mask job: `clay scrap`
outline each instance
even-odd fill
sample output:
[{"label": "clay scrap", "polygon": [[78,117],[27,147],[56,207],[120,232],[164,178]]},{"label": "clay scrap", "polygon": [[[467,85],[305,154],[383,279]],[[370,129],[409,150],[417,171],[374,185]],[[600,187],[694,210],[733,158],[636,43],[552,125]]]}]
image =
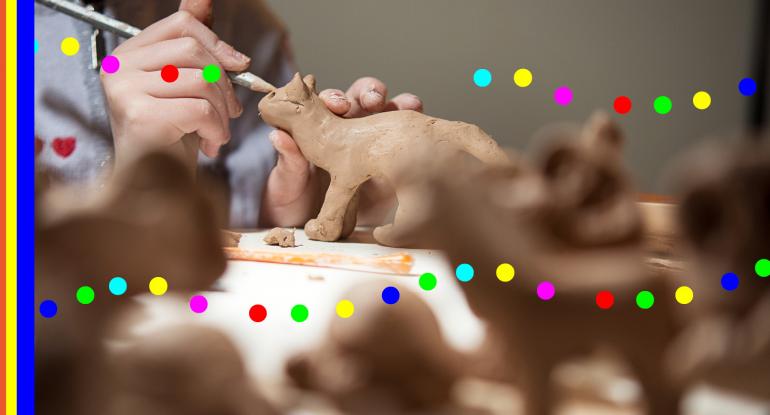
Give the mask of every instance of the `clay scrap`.
[{"label": "clay scrap", "polygon": [[286,229],[276,227],[270,230],[264,238],[263,240],[266,244],[271,245],[275,245],[279,246],[283,248],[292,247],[296,247],[295,236],[294,237],[295,230],[293,229],[290,231]]}]

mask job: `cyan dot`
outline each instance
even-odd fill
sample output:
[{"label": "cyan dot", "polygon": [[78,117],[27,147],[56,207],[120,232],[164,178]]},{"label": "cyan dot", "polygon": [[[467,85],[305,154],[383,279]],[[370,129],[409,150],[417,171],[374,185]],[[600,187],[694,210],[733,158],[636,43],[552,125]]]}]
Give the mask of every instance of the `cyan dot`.
[{"label": "cyan dot", "polygon": [[398,302],[400,298],[400,293],[397,288],[392,286],[388,286],[383,290],[381,295],[383,301],[387,304],[394,304]]},{"label": "cyan dot", "polygon": [[476,85],[481,88],[485,88],[491,84],[492,80],[492,74],[488,69],[484,68],[480,68],[475,71],[473,76],[473,80]]},{"label": "cyan dot", "polygon": [[121,277],[115,277],[110,280],[109,285],[109,290],[112,294],[117,296],[122,295],[127,291],[127,283],[125,279]]},{"label": "cyan dot", "polygon": [[39,48],[39,45],[37,39],[35,39],[34,42],[34,53],[37,53]]},{"label": "cyan dot", "polygon": [[458,265],[456,269],[456,275],[458,279],[463,282],[467,282],[471,280],[474,276],[474,270],[471,265],[466,263],[461,263],[463,264]]},{"label": "cyan dot", "polygon": [[751,78],[746,77],[742,79],[739,83],[739,89],[740,93],[744,96],[751,96],[755,94],[757,89],[756,82]]},{"label": "cyan dot", "polygon": [[739,282],[739,277],[734,273],[727,273],[722,276],[721,280],[721,284],[723,288],[727,291],[732,291],[738,288]]},{"label": "cyan dot", "polygon": [[57,313],[58,309],[57,304],[53,300],[47,299],[42,302],[39,307],[40,314],[45,318],[50,318],[54,317]]}]

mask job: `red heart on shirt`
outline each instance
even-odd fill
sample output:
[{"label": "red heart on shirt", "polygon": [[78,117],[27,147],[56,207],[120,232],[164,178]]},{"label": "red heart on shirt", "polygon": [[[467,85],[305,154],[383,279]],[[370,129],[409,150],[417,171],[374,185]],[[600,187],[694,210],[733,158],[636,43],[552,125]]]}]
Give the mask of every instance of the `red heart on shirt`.
[{"label": "red heart on shirt", "polygon": [[35,155],[37,155],[42,151],[44,144],[43,140],[42,140],[36,136],[35,137]]},{"label": "red heart on shirt", "polygon": [[75,137],[56,137],[52,142],[52,147],[56,153],[60,156],[64,158],[68,157],[72,154],[75,149],[76,143]]}]

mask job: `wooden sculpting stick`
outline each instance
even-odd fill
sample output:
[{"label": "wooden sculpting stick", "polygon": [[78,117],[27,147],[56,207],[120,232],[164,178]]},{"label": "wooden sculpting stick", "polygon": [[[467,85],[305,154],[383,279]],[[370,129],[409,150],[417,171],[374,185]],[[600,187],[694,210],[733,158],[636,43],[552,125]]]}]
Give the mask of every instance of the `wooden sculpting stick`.
[{"label": "wooden sculpting stick", "polygon": [[379,272],[393,273],[403,275],[408,275],[412,268],[414,261],[413,257],[407,252],[401,252],[389,255],[385,255],[369,258],[341,254],[323,253],[287,253],[268,250],[255,250],[224,247],[225,256],[231,260],[239,260],[309,266],[358,270],[366,270],[375,269]]}]

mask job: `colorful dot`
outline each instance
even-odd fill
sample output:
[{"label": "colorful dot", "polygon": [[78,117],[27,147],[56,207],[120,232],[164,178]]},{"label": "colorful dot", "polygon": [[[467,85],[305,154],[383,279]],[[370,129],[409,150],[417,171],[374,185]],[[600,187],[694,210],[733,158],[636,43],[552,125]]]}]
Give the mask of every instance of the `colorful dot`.
[{"label": "colorful dot", "polygon": [[619,96],[614,100],[613,105],[614,109],[617,113],[622,115],[626,114],[630,112],[632,108],[632,103],[631,99],[626,96]]},{"label": "colorful dot", "polygon": [[210,83],[214,83],[218,81],[221,76],[221,70],[217,65],[211,64],[206,66],[203,70],[203,77],[206,81]]},{"label": "colorful dot", "polygon": [[491,84],[492,80],[492,74],[488,69],[484,68],[478,68],[474,73],[473,77],[473,81],[475,85],[481,88],[486,88]]},{"label": "colorful dot", "polygon": [[693,301],[694,295],[693,290],[689,287],[685,286],[680,286],[675,292],[675,298],[678,303],[684,305],[689,304]]},{"label": "colorful dot", "polygon": [[120,66],[119,59],[115,56],[109,55],[104,57],[102,61],[102,66],[101,64],[102,70],[106,73],[113,73],[117,72]]},{"label": "colorful dot", "polygon": [[63,53],[68,56],[72,56],[78,53],[80,46],[78,40],[72,37],[67,37],[61,41],[60,48]]},{"label": "colorful dot", "polygon": [[264,321],[267,316],[267,312],[265,307],[259,304],[255,304],[250,308],[249,312],[249,316],[251,320],[258,323]]},{"label": "colorful dot", "polygon": [[397,288],[392,286],[387,286],[382,292],[381,296],[383,301],[387,304],[394,304],[398,302],[400,298],[400,293]]},{"label": "colorful dot", "polygon": [[564,106],[568,106],[572,102],[573,98],[573,93],[569,87],[565,86],[560,86],[555,90],[553,95],[555,102],[559,105]]},{"label": "colorful dot", "polygon": [[462,282],[467,282],[471,280],[474,276],[474,270],[471,265],[466,263],[461,263],[463,264],[458,265],[456,269],[456,277]]},{"label": "colorful dot", "polygon": [[348,300],[342,300],[337,303],[336,308],[336,312],[339,317],[345,319],[351,317],[354,313],[354,306],[352,302]]},{"label": "colorful dot", "polygon": [[607,291],[600,291],[596,296],[596,303],[599,308],[605,310],[609,309],[613,306],[615,301],[614,296],[611,292]]},{"label": "colorful dot", "polygon": [[291,310],[291,315],[292,319],[296,322],[302,322],[306,321],[309,316],[309,312],[306,306],[300,304],[296,304]]},{"label": "colorful dot", "polygon": [[666,96],[658,96],[654,101],[653,105],[655,110],[658,114],[665,115],[669,113],[672,109],[672,102],[670,98]]},{"label": "colorful dot", "polygon": [[537,287],[537,295],[541,300],[546,301],[551,300],[555,295],[555,287],[551,282],[547,281],[542,281]]},{"label": "colorful dot", "polygon": [[496,270],[496,275],[499,281],[503,282],[507,282],[511,281],[514,277],[515,273],[515,269],[511,264],[507,263],[501,263]]},{"label": "colorful dot", "polygon": [[36,38],[34,41],[34,53],[37,53],[39,49],[39,44]]},{"label": "colorful dot", "polygon": [[723,288],[727,291],[732,291],[738,288],[739,282],[739,277],[734,273],[727,273],[722,276],[721,280],[721,284]]},{"label": "colorful dot", "polygon": [[434,274],[430,273],[423,273],[419,278],[419,285],[423,290],[428,291],[432,290],[436,287],[437,283],[437,279]]},{"label": "colorful dot", "polygon": [[636,298],[636,302],[638,307],[645,310],[650,309],[653,305],[655,300],[653,295],[650,291],[641,291],[637,294]]},{"label": "colorful dot", "polygon": [[208,302],[205,296],[201,295],[195,295],[190,298],[189,305],[191,311],[198,314],[202,313],[206,310],[208,306]]},{"label": "colorful dot", "polygon": [[157,296],[161,296],[166,293],[168,288],[168,284],[166,280],[162,277],[158,276],[151,279],[149,283],[149,289],[151,293]]},{"label": "colorful dot", "polygon": [[711,97],[709,93],[704,91],[697,91],[693,96],[692,102],[694,107],[699,110],[703,111],[709,108],[711,104]]},{"label": "colorful dot", "polygon": [[58,312],[58,308],[57,303],[52,300],[48,299],[41,302],[39,307],[39,311],[42,317],[47,318],[51,318],[55,316]]},{"label": "colorful dot", "polygon": [[172,65],[165,65],[161,71],[161,76],[164,81],[169,83],[173,82],[177,80],[179,75],[179,71],[176,66]]},{"label": "colorful dot", "polygon": [[89,286],[81,286],[76,292],[76,298],[78,302],[85,305],[89,304],[93,302],[95,297],[95,293],[93,289]]},{"label": "colorful dot", "polygon": [[764,278],[770,276],[770,260],[766,259],[761,259],[756,262],[755,267],[755,271],[758,276]]},{"label": "colorful dot", "polygon": [[127,290],[127,283],[125,279],[121,277],[113,277],[109,282],[108,286],[110,293],[116,296],[123,295]]},{"label": "colorful dot", "polygon": [[525,68],[520,68],[514,72],[513,79],[514,82],[518,87],[525,88],[531,85],[533,78],[531,71]]},{"label": "colorful dot", "polygon": [[757,85],[755,81],[751,78],[746,77],[742,79],[739,83],[739,92],[744,96],[751,96],[755,94],[757,90]]}]

